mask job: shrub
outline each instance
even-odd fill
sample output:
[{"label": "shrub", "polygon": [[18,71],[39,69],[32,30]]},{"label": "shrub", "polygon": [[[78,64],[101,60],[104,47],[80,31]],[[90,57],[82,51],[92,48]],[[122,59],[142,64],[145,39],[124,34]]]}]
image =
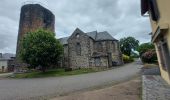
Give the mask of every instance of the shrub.
[{"label": "shrub", "polygon": [[143,52],[141,59],[142,57],[142,62],[147,63],[155,63],[157,61],[157,57],[156,52],[155,50],[150,50],[148,51],[144,53]]},{"label": "shrub", "polygon": [[129,63],[134,61],[135,60],[131,57],[123,54],[123,59],[124,63]]},{"label": "shrub", "polygon": [[63,47],[60,43],[55,37],[54,33],[52,32],[46,31],[48,30],[39,29],[39,30],[32,32],[30,32],[26,35],[25,36],[21,42],[21,51],[19,53],[21,60],[25,63],[29,64],[31,68],[32,67],[35,68],[40,68],[44,73],[48,67],[49,68],[52,65],[57,65],[57,62],[60,61],[61,58],[63,53]]},{"label": "shrub", "polygon": [[134,61],[134,58],[130,56],[130,57],[129,61],[132,62]]}]

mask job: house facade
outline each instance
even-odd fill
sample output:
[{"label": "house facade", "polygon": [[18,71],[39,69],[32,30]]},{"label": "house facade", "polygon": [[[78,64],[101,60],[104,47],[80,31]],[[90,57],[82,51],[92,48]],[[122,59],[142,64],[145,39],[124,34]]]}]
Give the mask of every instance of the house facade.
[{"label": "house facade", "polygon": [[8,59],[6,59],[0,58],[0,72],[7,72],[8,70]]},{"label": "house facade", "polygon": [[170,0],[141,0],[141,12],[143,16],[149,15],[151,25],[152,29],[152,41],[155,45],[156,50],[158,58],[159,65],[160,67],[161,75],[170,85],[170,32],[169,28],[170,22],[170,8],[169,3],[170,5]]},{"label": "house facade", "polygon": [[14,57],[6,58],[2,56],[2,53],[0,53],[0,72],[10,72],[14,70],[14,66],[13,61],[14,61]]},{"label": "house facade", "polygon": [[120,65],[123,63],[122,60],[122,55],[120,51],[119,45],[119,41],[114,38],[107,32],[98,32],[96,31],[85,33],[79,29],[77,28],[72,34],[70,37],[67,37],[59,39],[59,41],[63,44],[64,48],[64,57],[62,62],[62,66],[65,67],[69,67],[74,69],[81,68],[102,67],[111,67],[115,65]]}]

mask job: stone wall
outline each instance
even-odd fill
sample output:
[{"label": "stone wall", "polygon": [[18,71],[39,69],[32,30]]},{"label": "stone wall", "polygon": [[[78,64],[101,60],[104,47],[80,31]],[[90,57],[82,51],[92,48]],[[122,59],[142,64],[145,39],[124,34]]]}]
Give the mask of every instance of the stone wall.
[{"label": "stone wall", "polygon": [[[101,67],[108,68],[109,67],[108,58],[109,57],[104,56],[106,57],[100,57],[92,58],[91,61],[92,63],[90,67],[92,68],[95,67]],[[99,59],[100,60],[100,64],[97,64],[96,59]]]},{"label": "stone wall", "polygon": [[112,54],[112,60],[118,63],[116,64],[118,65],[122,65],[123,64],[123,60],[122,55],[120,48],[119,43],[118,41],[114,41],[113,43],[115,48],[114,47],[114,52]]},{"label": "stone wall", "polygon": [[[98,41],[93,44],[95,44],[94,47],[94,49],[95,47],[94,52],[100,52],[105,53],[108,57],[108,61],[109,65],[107,65],[111,67],[112,65],[112,61],[113,61],[117,63],[117,65],[119,65],[123,64],[122,57],[122,55],[120,51],[119,42],[117,41],[111,41],[107,40],[109,41]],[[97,48],[99,47],[101,47],[97,45],[101,44],[102,46],[102,51],[101,48]]]},{"label": "stone wall", "polygon": [[[64,67],[67,65],[72,68],[74,69],[81,68],[87,68],[100,67],[104,67],[106,68],[111,67],[115,65],[119,65],[123,64],[122,57],[122,55],[120,51],[119,42],[116,40],[101,40],[97,41],[93,38],[90,37],[90,36],[78,29],[76,29],[68,39],[67,41],[68,47],[67,45],[66,47],[64,43],[64,59],[63,58]],[[112,64],[115,63],[117,64]]]},{"label": "stone wall", "polygon": [[[72,68],[82,68],[89,67],[89,40],[88,42],[89,38],[86,34],[81,32],[82,31],[76,30],[69,39],[68,42],[69,58],[69,66]],[[76,45],[78,42],[81,46],[81,54],[79,55],[77,54],[76,49]],[[77,35],[79,36],[76,36]]]},{"label": "stone wall", "polygon": [[65,69],[67,67],[68,69],[69,65],[68,62],[69,64],[68,51],[68,45],[64,45],[63,48],[64,46],[64,52],[63,65],[62,65]]},{"label": "stone wall", "polygon": [[54,32],[55,28],[54,29],[55,25],[54,26],[55,22],[55,17],[52,13],[52,12],[38,4],[29,4],[22,6],[20,16],[19,29],[18,34],[17,49],[16,54],[17,56],[19,52],[21,47],[20,46],[20,41],[24,36],[27,32],[35,31],[36,30],[41,28],[44,29]]}]

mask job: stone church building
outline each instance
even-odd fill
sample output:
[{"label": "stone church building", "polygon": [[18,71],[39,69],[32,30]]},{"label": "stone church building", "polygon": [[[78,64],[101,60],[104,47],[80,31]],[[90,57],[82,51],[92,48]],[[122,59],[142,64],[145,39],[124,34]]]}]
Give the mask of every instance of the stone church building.
[{"label": "stone church building", "polygon": [[103,32],[99,32],[95,31],[86,33],[77,28],[72,34],[70,37],[60,38],[59,41],[63,44],[64,48],[64,55],[62,63],[62,67],[69,67],[74,69],[78,68],[82,68],[101,67],[111,67],[115,65],[120,65],[123,63],[122,59],[122,55],[120,51],[119,45],[119,41],[112,37],[109,33],[105,31]]}]

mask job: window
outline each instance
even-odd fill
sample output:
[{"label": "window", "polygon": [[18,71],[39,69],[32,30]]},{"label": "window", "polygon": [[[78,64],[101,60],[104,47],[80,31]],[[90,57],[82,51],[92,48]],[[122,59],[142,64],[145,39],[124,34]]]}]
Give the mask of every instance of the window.
[{"label": "window", "polygon": [[169,66],[170,68],[170,61],[169,63],[170,56],[167,42],[166,42],[162,44],[163,53],[164,53],[165,64],[165,68],[168,69]]},{"label": "window", "polygon": [[160,63],[163,69],[165,70],[166,69],[165,66],[162,53],[162,50],[161,46],[158,46],[158,50],[160,58]]},{"label": "window", "polygon": [[79,38],[80,36],[78,32],[76,35],[76,38]]},{"label": "window", "polygon": [[77,43],[76,46],[76,53],[79,57],[81,54],[81,47],[80,43]]},{"label": "window", "polygon": [[97,50],[100,52],[104,51],[103,50],[103,46],[101,42],[98,42],[97,45]]},{"label": "window", "polygon": [[170,61],[169,63],[170,55],[167,42],[163,41],[165,42],[160,43],[158,47],[158,50],[160,58],[160,63],[162,67],[164,70],[168,70],[168,69],[170,66]]},{"label": "window", "polygon": [[156,0],[149,0],[149,5],[150,3],[149,7],[150,5],[150,9],[152,20],[157,21],[159,18],[159,13],[157,4]]}]

